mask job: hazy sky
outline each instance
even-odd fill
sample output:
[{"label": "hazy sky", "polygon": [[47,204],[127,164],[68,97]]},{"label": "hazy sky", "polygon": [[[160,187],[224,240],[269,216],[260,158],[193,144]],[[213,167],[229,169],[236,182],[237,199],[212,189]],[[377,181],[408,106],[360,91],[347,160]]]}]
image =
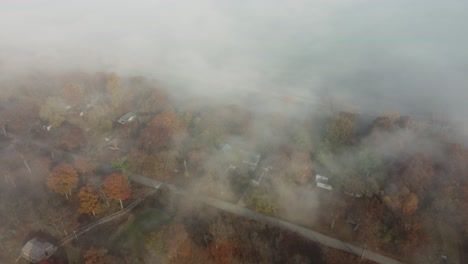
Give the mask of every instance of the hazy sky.
[{"label": "hazy sky", "polygon": [[314,98],[322,96],[333,96],[349,103],[383,111],[399,109],[403,112],[441,112],[465,117],[468,113],[468,1],[446,0],[442,1],[358,0],[277,1],[273,0],[189,1],[118,1],[0,0],[0,78],[30,70],[105,70],[127,75],[139,74],[160,79],[174,86],[189,87],[193,92],[204,93],[265,89]]}]

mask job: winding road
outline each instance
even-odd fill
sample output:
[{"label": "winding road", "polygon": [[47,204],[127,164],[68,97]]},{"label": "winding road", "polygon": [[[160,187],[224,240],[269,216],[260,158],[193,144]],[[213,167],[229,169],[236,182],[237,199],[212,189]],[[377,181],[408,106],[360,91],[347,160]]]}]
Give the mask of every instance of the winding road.
[{"label": "winding road", "polygon": [[339,240],[300,226],[291,223],[283,220],[261,214],[256,212],[236,205],[203,195],[194,194],[181,189],[173,185],[160,182],[144,176],[134,174],[130,174],[129,178],[134,181],[147,186],[158,188],[163,185],[169,187],[170,190],[179,195],[184,196],[190,199],[199,201],[221,210],[244,217],[256,220],[261,221],[293,231],[311,240],[326,246],[345,251],[378,263],[387,264],[402,264],[403,262],[382,255],[375,252],[352,245]]},{"label": "winding road", "polygon": [[[163,186],[169,187],[171,191],[179,195],[187,197],[188,199],[197,200],[204,203],[221,210],[252,219],[269,223],[295,232],[313,241],[329,247],[345,251],[375,262],[385,264],[400,264],[404,263],[399,261],[366,249],[361,248],[303,227],[291,223],[283,220],[264,215],[248,209],[204,195],[194,194],[181,189],[173,185],[160,182],[144,176],[129,173],[128,178],[141,184],[157,189]],[[57,149],[42,142],[23,138],[23,137],[9,133],[8,132],[8,137],[12,138],[40,146],[50,150],[54,150],[60,152],[66,152],[75,157],[79,156],[77,154]],[[101,223],[97,223],[91,227],[87,226],[79,230],[84,232]],[[66,237],[61,243],[67,243],[69,239],[71,240],[75,237],[70,235],[70,237]],[[107,164],[99,164],[102,166],[104,165],[111,166]]]}]

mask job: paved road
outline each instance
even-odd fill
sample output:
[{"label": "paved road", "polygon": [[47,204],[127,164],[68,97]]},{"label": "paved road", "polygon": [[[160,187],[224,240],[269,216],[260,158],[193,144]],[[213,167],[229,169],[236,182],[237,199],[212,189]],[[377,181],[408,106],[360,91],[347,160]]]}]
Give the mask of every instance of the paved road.
[{"label": "paved road", "polygon": [[339,240],[319,233],[311,230],[288,222],[283,220],[257,213],[257,212],[226,202],[206,196],[193,194],[180,189],[173,185],[167,184],[139,175],[132,174],[128,177],[138,183],[152,187],[164,185],[168,187],[173,191],[178,194],[189,198],[198,200],[221,210],[252,219],[265,222],[291,230],[303,236],[323,245],[345,251],[359,256],[363,255],[363,257],[378,263],[387,264],[403,264],[401,262],[368,250],[355,246],[349,244]]}]

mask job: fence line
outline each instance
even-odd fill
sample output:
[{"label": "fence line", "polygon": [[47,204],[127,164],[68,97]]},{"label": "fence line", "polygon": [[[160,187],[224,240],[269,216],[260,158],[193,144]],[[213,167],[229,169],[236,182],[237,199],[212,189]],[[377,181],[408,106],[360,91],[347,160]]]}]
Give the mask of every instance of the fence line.
[{"label": "fence line", "polygon": [[57,246],[62,246],[70,242],[74,239],[77,239],[77,237],[97,226],[101,224],[106,223],[129,212],[130,211],[137,205],[146,199],[146,197],[152,194],[156,191],[156,189],[151,191],[143,198],[141,198],[141,197],[137,199],[125,208],[119,211],[105,217],[95,222],[89,224],[79,229],[74,231],[69,235],[63,238],[59,241],[57,242]]}]

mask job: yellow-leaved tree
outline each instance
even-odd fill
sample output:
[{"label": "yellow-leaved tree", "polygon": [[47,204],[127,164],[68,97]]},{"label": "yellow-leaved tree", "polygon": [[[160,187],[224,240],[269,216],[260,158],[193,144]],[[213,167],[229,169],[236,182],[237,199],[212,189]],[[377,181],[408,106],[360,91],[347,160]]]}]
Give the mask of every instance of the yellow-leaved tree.
[{"label": "yellow-leaved tree", "polygon": [[93,189],[90,185],[85,185],[87,186],[82,187],[79,193],[80,204],[79,211],[81,213],[91,213],[95,216],[101,209],[101,204],[99,200],[99,196]]}]

